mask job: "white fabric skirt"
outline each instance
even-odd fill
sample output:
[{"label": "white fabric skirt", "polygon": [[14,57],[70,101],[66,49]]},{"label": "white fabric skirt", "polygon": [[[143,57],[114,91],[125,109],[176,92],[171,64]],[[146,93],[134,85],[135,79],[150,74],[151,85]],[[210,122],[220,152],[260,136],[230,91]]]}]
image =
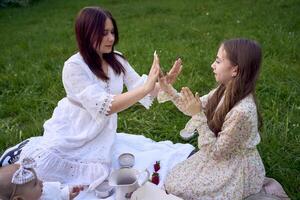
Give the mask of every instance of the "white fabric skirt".
[{"label": "white fabric skirt", "polygon": [[[133,167],[138,170],[144,170],[146,169],[152,174],[154,170],[153,166],[156,161],[160,161],[161,168],[158,172],[160,177],[160,181],[158,187],[163,187],[164,181],[167,174],[175,165],[182,161],[186,159],[195,148],[192,145],[188,144],[177,143],[175,144],[170,141],[164,141],[156,142],[152,140],[141,135],[136,135],[124,133],[117,133],[117,135],[113,149],[112,161],[112,165],[110,171],[120,168],[118,161],[119,155],[123,153],[132,153],[135,157],[135,163]],[[89,192],[85,190],[80,193],[78,197],[74,198],[77,200],[87,200],[100,199],[95,196],[94,190]],[[39,137],[34,137],[29,139],[31,144],[38,143]],[[116,199],[112,196],[106,199],[110,200]]]}]

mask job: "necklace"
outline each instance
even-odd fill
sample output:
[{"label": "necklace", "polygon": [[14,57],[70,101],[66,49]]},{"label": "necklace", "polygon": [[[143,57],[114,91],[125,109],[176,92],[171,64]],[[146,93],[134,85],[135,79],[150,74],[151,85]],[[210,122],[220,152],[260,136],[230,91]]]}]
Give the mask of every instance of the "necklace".
[{"label": "necklace", "polygon": [[106,83],[105,88],[106,92],[110,94],[111,90],[110,92],[110,78],[109,74],[110,76],[109,71],[109,66],[107,69],[107,76],[109,79],[104,82]]},{"label": "necklace", "polygon": [[109,82],[111,81],[107,80],[106,83],[105,88],[106,92],[110,94],[110,89]]}]

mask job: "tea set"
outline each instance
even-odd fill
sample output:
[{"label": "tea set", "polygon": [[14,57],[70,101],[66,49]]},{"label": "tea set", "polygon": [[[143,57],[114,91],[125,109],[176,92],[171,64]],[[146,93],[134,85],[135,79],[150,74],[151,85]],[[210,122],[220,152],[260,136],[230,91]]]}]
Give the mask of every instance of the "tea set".
[{"label": "tea set", "polygon": [[[113,171],[112,172],[107,180],[100,184],[95,190],[95,194],[99,199],[103,198],[104,199],[115,194],[115,200],[130,200],[132,193],[142,186],[147,182],[150,175],[149,171],[147,169],[143,171],[138,170],[133,168],[135,162],[135,158],[133,154],[129,153],[122,153],[118,158],[120,168]],[[143,178],[142,182],[139,181]]]}]

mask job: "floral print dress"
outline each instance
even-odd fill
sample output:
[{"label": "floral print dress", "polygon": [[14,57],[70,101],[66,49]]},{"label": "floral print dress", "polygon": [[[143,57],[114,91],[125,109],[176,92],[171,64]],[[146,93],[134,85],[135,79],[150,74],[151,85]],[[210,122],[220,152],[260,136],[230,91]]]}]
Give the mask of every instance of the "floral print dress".
[{"label": "floral print dress", "polygon": [[[186,200],[219,199],[226,199],[235,200],[242,199],[252,194],[258,193],[262,187],[265,174],[264,166],[256,147],[260,141],[260,137],[257,124],[258,119],[256,105],[251,93],[234,106],[227,114],[225,118],[224,123],[218,137],[209,129],[206,117],[203,111],[198,114],[193,116],[184,129],[196,128],[198,133],[198,143],[199,151],[184,161],[176,165],[167,176],[165,183],[165,189],[169,192]],[[157,99],[161,102],[168,100],[172,100],[175,105],[180,109],[180,105],[178,105],[174,97],[160,91]],[[208,100],[215,90],[200,98],[204,110]]]}]

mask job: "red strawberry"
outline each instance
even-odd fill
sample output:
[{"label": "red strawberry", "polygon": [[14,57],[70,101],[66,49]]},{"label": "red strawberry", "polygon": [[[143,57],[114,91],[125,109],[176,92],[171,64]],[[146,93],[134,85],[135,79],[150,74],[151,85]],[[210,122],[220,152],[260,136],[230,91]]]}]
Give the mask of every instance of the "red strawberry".
[{"label": "red strawberry", "polygon": [[157,172],[153,172],[151,182],[157,185],[159,184],[159,174]]},{"label": "red strawberry", "polygon": [[154,171],[157,172],[160,168],[160,161],[156,161],[156,163],[154,165]]}]

